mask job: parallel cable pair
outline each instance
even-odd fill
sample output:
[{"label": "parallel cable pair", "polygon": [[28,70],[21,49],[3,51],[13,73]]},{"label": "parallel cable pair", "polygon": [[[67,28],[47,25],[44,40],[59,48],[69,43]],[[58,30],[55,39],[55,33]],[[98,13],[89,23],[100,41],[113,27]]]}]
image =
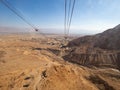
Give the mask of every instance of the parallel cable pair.
[{"label": "parallel cable pair", "polygon": [[64,26],[64,31],[65,39],[67,39],[67,37],[68,37],[71,25],[73,15],[74,11],[75,4],[76,0],[65,0],[65,13]]},{"label": "parallel cable pair", "polygon": [[20,18],[33,29],[37,32],[39,31],[39,33],[43,35],[44,36],[46,35],[44,34],[40,31],[39,30],[40,29],[38,29],[32,24],[27,20],[26,19],[20,12],[21,11],[19,11],[12,5],[6,0],[0,0],[3,4],[15,14]]}]

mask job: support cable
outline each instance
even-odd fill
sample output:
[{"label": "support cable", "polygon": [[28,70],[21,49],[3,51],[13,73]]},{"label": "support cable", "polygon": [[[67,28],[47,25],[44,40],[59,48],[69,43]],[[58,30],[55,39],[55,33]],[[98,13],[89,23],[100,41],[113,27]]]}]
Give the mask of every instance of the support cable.
[{"label": "support cable", "polygon": [[71,14],[69,23],[68,28],[68,30],[67,35],[68,35],[70,30],[72,19],[74,11],[75,3],[76,0],[73,1],[73,2]]},{"label": "support cable", "polygon": [[8,2],[9,1],[4,0],[0,0],[4,5],[14,13],[19,17],[26,23],[30,26],[35,30],[36,30],[35,26],[26,20],[20,12],[17,12],[19,11]]},{"label": "support cable", "polygon": [[45,34],[38,30],[40,29],[37,28],[27,20],[25,18],[21,13],[19,10],[18,10],[6,0],[0,0],[4,5],[14,13],[20,18],[27,24],[31,27],[37,32],[39,31],[39,34],[44,35],[42,36],[46,37]]},{"label": "support cable", "polygon": [[71,8],[72,0],[69,0],[68,12],[67,23],[67,33],[68,31],[69,24],[70,18]]},{"label": "support cable", "polygon": [[67,21],[66,23],[67,11],[67,0],[65,0],[65,12],[64,25],[64,34],[65,36],[64,37],[66,38],[66,30],[67,26],[66,28]]},{"label": "support cable", "polygon": [[[75,0],[65,0],[65,15],[64,28],[65,40],[66,40],[69,34],[70,29],[73,15],[74,11],[75,4]],[[68,5],[68,3],[69,3],[69,4]]]}]

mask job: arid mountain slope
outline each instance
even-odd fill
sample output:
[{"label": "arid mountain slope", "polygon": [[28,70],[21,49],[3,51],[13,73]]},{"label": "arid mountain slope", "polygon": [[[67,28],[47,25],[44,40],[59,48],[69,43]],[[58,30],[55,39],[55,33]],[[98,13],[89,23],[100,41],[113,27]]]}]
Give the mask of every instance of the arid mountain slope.
[{"label": "arid mountain slope", "polygon": [[64,56],[62,57],[66,60],[76,63],[88,66],[90,65],[99,66],[108,66],[118,68],[120,68],[120,25],[117,26],[111,29],[107,30],[102,33],[91,36],[87,36],[78,38],[73,40],[68,43],[68,47],[72,49],[71,52]]},{"label": "arid mountain slope", "polygon": [[98,47],[102,49],[115,50],[119,50],[120,48],[120,25],[118,25],[115,27],[107,30],[102,33],[91,36],[87,36],[78,38],[70,42],[69,42],[68,46],[80,46],[82,43],[82,45],[85,44],[89,44],[89,46]]}]

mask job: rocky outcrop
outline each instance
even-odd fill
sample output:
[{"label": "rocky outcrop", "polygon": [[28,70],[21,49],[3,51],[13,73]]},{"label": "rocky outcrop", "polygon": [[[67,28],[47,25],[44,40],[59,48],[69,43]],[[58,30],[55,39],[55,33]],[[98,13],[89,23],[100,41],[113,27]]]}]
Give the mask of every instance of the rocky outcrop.
[{"label": "rocky outcrop", "polygon": [[101,52],[97,53],[99,52],[84,53],[78,53],[74,52],[70,53],[67,55],[63,56],[64,59],[71,62],[86,66],[92,66],[90,65],[99,66],[104,66],[111,67],[120,68],[120,60],[119,62],[120,58],[120,53],[116,52],[110,52],[102,51],[104,52]]},{"label": "rocky outcrop", "polygon": [[73,50],[66,55],[62,57],[64,58],[64,59],[68,61],[76,63],[82,65],[88,66],[92,65],[97,66],[108,66],[113,67],[120,68],[120,25],[116,26],[116,27],[103,32],[103,33],[98,34],[91,36],[87,36],[78,38],[73,40],[68,43],[68,47],[69,47]]}]

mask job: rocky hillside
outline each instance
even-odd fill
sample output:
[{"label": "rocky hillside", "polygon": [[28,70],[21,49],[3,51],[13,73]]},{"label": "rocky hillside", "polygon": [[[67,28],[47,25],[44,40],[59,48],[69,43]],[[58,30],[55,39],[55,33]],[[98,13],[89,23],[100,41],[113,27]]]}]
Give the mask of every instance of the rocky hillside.
[{"label": "rocky hillside", "polygon": [[109,29],[103,32],[104,33],[97,34],[93,36],[87,36],[78,38],[70,42],[69,42],[68,46],[71,46],[69,47],[74,46],[80,46],[82,43],[82,45],[85,44],[89,44],[89,45],[94,47],[98,47],[102,49],[115,50],[116,50],[120,49],[120,25],[117,25],[117,26],[111,29]]},{"label": "rocky hillside", "polygon": [[111,29],[109,29],[107,30],[102,33],[91,36],[87,36],[78,38],[73,40],[68,43],[68,47],[70,47],[72,49],[71,52],[64,56],[62,57],[66,60],[76,63],[89,66],[90,65],[99,66],[103,65],[101,66],[108,66],[115,67],[119,68],[120,66],[120,25],[119,25]]}]

